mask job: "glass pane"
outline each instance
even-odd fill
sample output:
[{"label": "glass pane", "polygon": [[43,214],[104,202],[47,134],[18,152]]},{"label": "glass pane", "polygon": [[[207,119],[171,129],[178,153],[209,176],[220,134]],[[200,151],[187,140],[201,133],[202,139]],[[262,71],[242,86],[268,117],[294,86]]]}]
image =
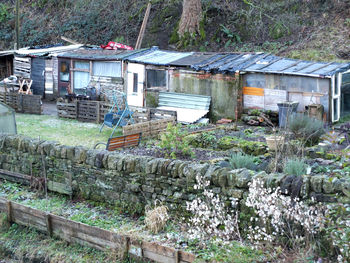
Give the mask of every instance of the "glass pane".
[{"label": "glass pane", "polygon": [[89,62],[85,62],[78,61],[74,62],[74,68],[77,69],[84,69],[89,70],[90,68],[90,64]]},{"label": "glass pane", "polygon": [[136,93],[138,92],[138,75],[137,73],[133,73],[133,92]]},{"label": "glass pane", "polygon": [[157,87],[165,87],[166,85],[166,71],[162,70],[147,70],[147,86],[148,88]]},{"label": "glass pane", "polygon": [[119,62],[93,62],[93,75],[96,76],[115,77],[121,77],[121,63]]},{"label": "glass pane", "polygon": [[68,82],[69,80],[69,63],[67,62],[61,62],[60,71],[60,81],[64,82]]},{"label": "glass pane", "polygon": [[73,89],[75,93],[79,94],[79,90],[78,92],[77,90],[86,88],[88,86],[90,79],[90,74],[87,72],[83,72],[75,71],[73,81],[74,79],[74,84]]},{"label": "glass pane", "polygon": [[338,95],[339,94],[338,89],[339,82],[338,75],[339,77],[338,73],[335,77],[334,93],[334,95]]},{"label": "glass pane", "polygon": [[339,119],[339,107],[338,102],[339,104],[339,99],[333,99],[333,113],[334,121],[340,120]]}]

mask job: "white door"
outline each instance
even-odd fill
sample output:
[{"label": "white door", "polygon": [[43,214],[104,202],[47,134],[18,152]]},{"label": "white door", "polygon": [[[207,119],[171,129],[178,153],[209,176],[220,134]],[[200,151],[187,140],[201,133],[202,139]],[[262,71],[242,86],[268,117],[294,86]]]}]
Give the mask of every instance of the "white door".
[{"label": "white door", "polygon": [[340,117],[340,99],[341,91],[342,77],[342,73],[339,73],[334,76],[332,76],[332,98],[331,102],[332,112],[332,122],[336,122],[339,121]]},{"label": "white door", "polygon": [[140,64],[129,63],[128,65],[127,78],[127,99],[128,105],[132,106],[143,107],[144,105],[144,93],[145,71],[145,66]]}]

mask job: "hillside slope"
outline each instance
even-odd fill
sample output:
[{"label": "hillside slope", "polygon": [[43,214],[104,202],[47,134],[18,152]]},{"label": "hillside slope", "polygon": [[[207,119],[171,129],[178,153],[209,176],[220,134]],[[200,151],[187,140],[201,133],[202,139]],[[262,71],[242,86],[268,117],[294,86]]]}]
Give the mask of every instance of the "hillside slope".
[{"label": "hillside slope", "polygon": [[[155,45],[168,49],[207,51],[263,51],[295,58],[314,60],[339,60],[350,59],[350,0],[202,0],[203,6],[202,37],[192,43],[188,42],[181,46],[178,46],[177,27],[182,11],[182,0],[153,0],[151,15],[146,31],[143,47],[147,47]],[[61,42],[60,36],[65,36],[82,43],[95,44],[104,44],[111,40],[125,43],[134,46],[136,41],[148,0],[132,0],[128,1],[110,0],[23,0],[21,7],[21,46],[30,46]],[[0,4],[0,49],[9,49],[13,47],[15,21],[13,0],[3,0]]]}]

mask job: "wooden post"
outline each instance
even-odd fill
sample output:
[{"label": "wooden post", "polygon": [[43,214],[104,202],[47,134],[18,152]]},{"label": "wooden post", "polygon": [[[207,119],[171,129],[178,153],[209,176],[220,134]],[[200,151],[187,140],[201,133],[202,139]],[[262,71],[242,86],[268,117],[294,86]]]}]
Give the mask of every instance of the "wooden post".
[{"label": "wooden post", "polygon": [[130,246],[130,237],[128,236],[124,237],[126,238],[126,245],[125,249],[124,258],[127,258],[129,254]]},{"label": "wooden post", "polygon": [[44,183],[45,185],[44,186],[46,200],[48,197],[48,181],[47,179],[46,164],[43,150],[42,153],[42,160],[43,172],[45,183]]},{"label": "wooden post", "polygon": [[100,123],[100,101],[97,101],[96,105],[97,119],[97,123]]},{"label": "wooden post", "polygon": [[176,263],[180,263],[179,250],[176,250],[175,252],[175,256],[174,254],[175,258],[174,262]]},{"label": "wooden post", "polygon": [[50,214],[46,214],[46,220],[47,232],[50,237],[52,237],[53,233],[52,229],[51,216]]},{"label": "wooden post", "polygon": [[78,119],[78,100],[75,100],[74,104],[75,102],[76,114],[76,118],[74,119]]},{"label": "wooden post", "polygon": [[72,180],[72,175],[70,172],[68,176],[69,181],[70,191],[71,191],[70,195],[70,199],[71,201],[73,197],[73,193]]},{"label": "wooden post", "polygon": [[146,27],[150,13],[151,7],[151,1],[148,2],[150,3],[148,3],[144,19],[141,27],[137,41],[135,47],[135,49],[140,49],[142,44],[143,39]]},{"label": "wooden post", "polygon": [[9,224],[12,224],[13,221],[12,216],[12,208],[11,201],[7,201],[7,220]]}]

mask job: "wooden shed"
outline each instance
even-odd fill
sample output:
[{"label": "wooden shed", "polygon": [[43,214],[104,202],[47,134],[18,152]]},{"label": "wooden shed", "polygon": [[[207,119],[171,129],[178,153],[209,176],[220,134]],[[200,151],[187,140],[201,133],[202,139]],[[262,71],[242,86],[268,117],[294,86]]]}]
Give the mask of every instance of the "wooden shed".
[{"label": "wooden shed", "polygon": [[7,77],[8,77],[13,74],[13,63],[14,51],[0,51],[0,81]]},{"label": "wooden shed", "polygon": [[32,49],[28,49],[26,48],[15,51],[14,62],[14,75],[20,78],[30,79],[34,81],[33,82],[31,87],[34,95],[40,95],[46,99],[54,99],[58,97],[58,60],[57,56],[61,53],[82,48],[84,45],[72,45],[68,46],[56,46],[44,48]]},{"label": "wooden shed", "polygon": [[92,49],[81,49],[63,53],[58,55],[58,71],[57,75],[58,81],[58,92],[61,97],[68,93],[68,88],[73,93],[77,95],[86,95],[87,87],[93,88],[107,92],[113,90],[124,91],[124,68],[122,60],[131,55],[136,54],[143,51],[109,50],[104,50],[100,48],[96,48]]}]

